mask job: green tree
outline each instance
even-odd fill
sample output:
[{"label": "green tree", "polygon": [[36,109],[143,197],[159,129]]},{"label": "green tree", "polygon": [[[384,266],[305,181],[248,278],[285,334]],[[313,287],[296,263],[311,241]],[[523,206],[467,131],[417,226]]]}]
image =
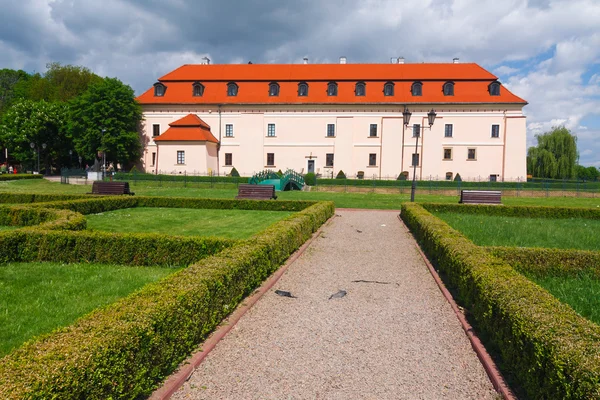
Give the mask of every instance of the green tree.
[{"label": "green tree", "polygon": [[563,126],[554,128],[550,131],[536,136],[538,145],[533,147],[529,148],[527,158],[527,172],[534,177],[557,179],[568,179],[576,177],[577,148],[575,138],[568,129]]},{"label": "green tree", "polygon": [[600,172],[595,166],[585,167],[577,164],[576,169],[577,178],[581,180],[589,181],[593,181],[597,180],[600,175]]},{"label": "green tree", "polygon": [[[46,166],[46,171],[54,163],[60,168],[60,161],[67,157],[69,146],[69,141],[66,135],[67,106],[63,103],[51,103],[43,101],[19,100],[12,105],[2,116],[2,125],[0,131],[0,141],[5,144],[12,156],[19,162],[32,167],[37,160],[37,151],[40,151],[41,167]],[[32,142],[35,148],[30,147]]]},{"label": "green tree", "polygon": [[59,62],[54,62],[46,65],[47,71],[44,78],[54,89],[54,100],[59,101],[68,101],[84,93],[90,85],[101,82],[102,78],[92,72],[86,67],[69,65],[62,66]]},{"label": "green tree", "polygon": [[142,117],[141,107],[135,99],[134,91],[127,85],[115,78],[106,78],[101,81],[90,85],[86,92],[71,101],[69,117],[69,131],[72,136],[77,153],[88,160],[96,159],[99,152],[105,151],[107,162],[119,163],[122,167],[130,165],[140,159],[141,145],[138,127]]},{"label": "green tree", "polygon": [[21,82],[27,81],[30,77],[26,72],[21,70],[1,69],[0,72],[0,116],[7,110],[14,101],[20,97],[16,86]]}]

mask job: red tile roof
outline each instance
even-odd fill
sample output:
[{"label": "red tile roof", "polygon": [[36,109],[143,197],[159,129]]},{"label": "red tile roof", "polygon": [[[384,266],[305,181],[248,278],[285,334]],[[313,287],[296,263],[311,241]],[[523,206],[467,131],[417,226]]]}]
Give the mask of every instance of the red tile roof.
[{"label": "red tile roof", "polygon": [[214,137],[210,131],[210,126],[196,115],[190,114],[185,117],[173,122],[168,125],[171,127],[162,134],[154,139],[155,142],[168,141],[206,141],[218,143],[218,140]]},{"label": "red tile roof", "polygon": [[[498,78],[476,64],[453,64],[305,64],[280,65],[270,64],[196,65],[185,65],[159,79],[166,87],[165,96],[155,97],[153,87],[137,98],[141,104],[362,104],[420,104],[515,103],[526,104],[526,101],[502,87],[499,96],[490,96],[487,86]],[[447,80],[455,82],[455,96],[443,96],[442,87]],[[420,80],[423,84],[423,96],[411,96],[411,84]],[[192,82],[201,82],[205,88],[203,97],[193,97]],[[309,87],[308,97],[298,97],[298,82],[306,81]],[[330,80],[338,83],[338,96],[327,96],[327,84]],[[227,96],[227,82],[236,82],[240,88],[237,96]],[[355,84],[360,81],[366,83],[366,96],[354,96]],[[394,96],[383,96],[383,85],[389,81],[394,82]],[[280,96],[269,96],[269,82],[277,82],[280,86]]]}]

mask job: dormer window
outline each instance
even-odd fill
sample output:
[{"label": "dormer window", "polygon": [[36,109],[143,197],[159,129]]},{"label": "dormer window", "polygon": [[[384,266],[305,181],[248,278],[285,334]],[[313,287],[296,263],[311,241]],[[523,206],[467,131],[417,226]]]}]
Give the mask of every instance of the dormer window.
[{"label": "dormer window", "polygon": [[298,84],[298,96],[302,96],[304,97],[308,95],[308,85],[306,82],[302,82]]},{"label": "dormer window", "polygon": [[444,96],[454,96],[454,83],[452,82],[446,82],[443,86],[443,92]]},{"label": "dormer window", "polygon": [[333,82],[329,82],[328,85],[327,92],[328,96],[337,96],[338,91],[338,87],[337,83]]},{"label": "dormer window", "polygon": [[420,82],[414,82],[411,87],[411,92],[412,96],[422,96],[422,83]]},{"label": "dormer window", "polygon": [[491,83],[490,84],[488,88],[488,89],[491,96],[500,96],[500,83],[496,81]]},{"label": "dormer window", "polygon": [[159,82],[158,82],[154,84],[154,96],[157,97],[163,97],[166,91],[166,86]]},{"label": "dormer window", "polygon": [[227,86],[227,95],[230,96],[237,96],[238,94],[238,89],[239,89],[237,84],[233,82],[229,82]]},{"label": "dormer window", "polygon": [[366,86],[364,82],[357,82],[355,88],[355,95],[358,96],[365,96],[366,94]]},{"label": "dormer window", "polygon": [[269,96],[279,96],[280,87],[278,83],[274,82],[273,82],[269,84]]},{"label": "dormer window", "polygon": [[384,96],[393,96],[394,94],[394,83],[392,82],[387,82],[386,84],[385,82],[383,93],[384,91]]},{"label": "dormer window", "polygon": [[201,83],[197,82],[196,81],[193,85],[193,96],[196,97],[201,97],[203,96],[205,87]]}]

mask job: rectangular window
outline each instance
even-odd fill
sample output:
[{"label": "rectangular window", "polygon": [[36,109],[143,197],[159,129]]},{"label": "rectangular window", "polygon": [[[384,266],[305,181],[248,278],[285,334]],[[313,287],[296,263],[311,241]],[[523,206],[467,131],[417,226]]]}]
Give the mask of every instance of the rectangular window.
[{"label": "rectangular window", "polygon": [[156,160],[156,152],[152,152],[152,162],[151,166],[155,166]]},{"label": "rectangular window", "polygon": [[274,153],[267,153],[267,166],[273,166],[275,165],[274,160]]},{"label": "rectangular window", "polygon": [[370,137],[377,137],[377,124],[370,124]]},{"label": "rectangular window", "polygon": [[491,174],[490,177],[490,182],[497,182],[497,179],[498,175],[496,174]]},{"label": "rectangular window", "polygon": [[420,137],[420,128],[421,128],[420,124],[413,124],[413,137]]},{"label": "rectangular window", "polygon": [[453,137],[453,125],[451,124],[445,124],[445,137]]},{"label": "rectangular window", "polygon": [[232,153],[225,153],[225,166],[232,166]]},{"label": "rectangular window", "polygon": [[491,128],[491,137],[494,138],[499,138],[499,134],[500,126],[496,124],[493,124]]},{"label": "rectangular window", "polygon": [[469,148],[468,151],[468,160],[476,160],[476,149],[472,148]]},{"label": "rectangular window", "polygon": [[451,181],[453,178],[453,173],[451,172],[447,172],[446,175],[446,179],[447,181]]},{"label": "rectangular window", "polygon": [[275,124],[268,124],[268,129],[267,136],[270,137],[275,137]]},{"label": "rectangular window", "polygon": [[185,164],[185,151],[177,151],[177,164]]},{"label": "rectangular window", "polygon": [[445,148],[444,151],[444,160],[451,160],[452,158],[452,149],[448,148]]},{"label": "rectangular window", "polygon": [[377,158],[376,157],[376,153],[370,153],[369,156],[369,166],[374,166],[378,165],[376,163]]},{"label": "rectangular window", "polygon": [[233,124],[226,124],[225,136],[228,137],[232,137],[234,136],[233,129]]},{"label": "rectangular window", "polygon": [[158,124],[154,124],[152,125],[153,129],[153,137],[156,137],[160,135],[160,125]]},{"label": "rectangular window", "polygon": [[333,167],[334,159],[334,154],[332,153],[327,153],[326,156],[326,166],[329,167]]},{"label": "rectangular window", "polygon": [[413,153],[412,156],[412,162],[411,166],[419,166],[419,154],[417,153]]},{"label": "rectangular window", "polygon": [[327,124],[327,137],[335,137],[335,124]]}]

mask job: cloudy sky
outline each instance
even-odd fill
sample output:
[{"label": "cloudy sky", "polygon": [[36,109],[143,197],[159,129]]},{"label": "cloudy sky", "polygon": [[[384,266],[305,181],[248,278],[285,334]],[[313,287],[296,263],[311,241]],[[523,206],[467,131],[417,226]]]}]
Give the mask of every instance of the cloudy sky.
[{"label": "cloudy sky", "polygon": [[496,74],[509,89],[530,103],[525,108],[528,119],[528,145],[535,145],[535,135],[562,123],[578,136],[581,164],[600,166],[600,0],[240,0],[0,0],[0,67],[44,72],[46,63],[54,61],[85,66],[102,76],[116,77],[133,87],[138,95],[151,86],[157,78],[185,63],[198,63],[206,55],[215,63],[299,63],[305,56],[313,63],[337,62],[340,56],[346,56],[349,62],[389,62],[390,57],[404,56],[407,62],[449,62],[456,56],[463,62],[476,62]]}]

